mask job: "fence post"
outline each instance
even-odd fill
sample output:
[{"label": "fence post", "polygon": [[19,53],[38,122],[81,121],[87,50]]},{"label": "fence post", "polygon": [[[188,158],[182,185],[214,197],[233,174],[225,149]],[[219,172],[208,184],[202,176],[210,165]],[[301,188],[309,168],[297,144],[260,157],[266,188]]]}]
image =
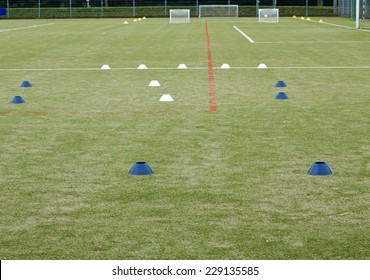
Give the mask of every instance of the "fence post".
[{"label": "fence post", "polygon": [[10,9],[9,4],[9,0],[7,0],[7,17],[9,20]]}]

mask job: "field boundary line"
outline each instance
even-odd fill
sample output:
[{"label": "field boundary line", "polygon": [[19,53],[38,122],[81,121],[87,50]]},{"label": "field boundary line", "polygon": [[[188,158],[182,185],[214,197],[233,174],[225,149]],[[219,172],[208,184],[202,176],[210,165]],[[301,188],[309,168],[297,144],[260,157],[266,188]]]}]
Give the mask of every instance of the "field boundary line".
[{"label": "field boundary line", "polygon": [[255,42],[254,40],[245,33],[238,28],[237,26],[233,26],[234,29],[236,30],[247,39],[250,43],[254,44]]},{"label": "field boundary line", "polygon": [[[370,69],[370,66],[269,66],[267,67],[269,68],[264,70],[273,69]],[[234,66],[230,68],[233,69],[231,68],[238,69],[256,69],[261,70],[256,67],[250,66]]]},{"label": "field boundary line", "polygon": [[211,45],[209,33],[208,28],[208,21],[206,21],[205,24],[205,29],[207,45],[208,66],[208,70],[209,90],[209,108],[210,112],[216,112],[217,105],[216,104],[216,97],[214,79],[213,66],[212,62]]},{"label": "field boundary line", "polygon": [[257,42],[257,44],[351,44],[366,43],[370,43],[370,41],[274,41],[260,41],[262,42]]},{"label": "field boundary line", "polygon": [[55,24],[53,23],[49,23],[45,24],[33,25],[23,27],[19,27],[15,28],[7,29],[0,30],[0,34],[2,32],[6,32],[10,31],[19,30],[33,28],[47,26]]},{"label": "field boundary line", "polygon": [[317,21],[318,20],[311,20],[311,22],[313,22],[327,25],[332,26],[343,28],[355,30],[359,31],[370,32],[370,30],[362,29],[357,29],[353,27],[342,25],[330,23]]},{"label": "field boundary line", "polygon": [[[0,68],[0,71],[121,71],[119,70],[128,71],[141,71],[160,70],[170,70],[183,71],[185,70],[180,70],[176,67],[154,67],[145,69],[140,69],[132,67],[124,67],[122,68],[111,68],[108,70],[103,70],[100,68]],[[208,68],[206,67],[189,67],[186,69],[195,70],[203,70]]]},{"label": "field boundary line", "polygon": [[[167,70],[172,71],[184,71],[177,68],[169,68],[163,67],[165,68],[156,67],[158,68],[150,68],[143,70],[139,70],[136,68],[112,68],[109,70],[103,70],[99,68],[45,68],[23,69],[20,68],[16,69],[12,69],[0,68],[0,72],[32,71],[92,71],[147,71],[154,70],[163,71]],[[369,69],[370,65],[357,65],[351,66],[339,65],[337,66],[268,66],[269,69]],[[258,66],[231,66],[231,69],[258,69]],[[188,67],[185,71],[197,70],[202,70],[211,69],[207,66],[208,67]],[[214,68],[212,64],[212,73],[214,69],[215,70],[221,69],[221,67],[215,67]]]}]

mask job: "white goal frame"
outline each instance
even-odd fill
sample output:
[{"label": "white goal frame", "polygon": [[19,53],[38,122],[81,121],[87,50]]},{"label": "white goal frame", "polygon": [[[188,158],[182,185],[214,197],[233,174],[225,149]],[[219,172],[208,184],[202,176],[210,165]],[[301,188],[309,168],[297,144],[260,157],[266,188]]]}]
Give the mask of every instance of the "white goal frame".
[{"label": "white goal frame", "polygon": [[[198,10],[198,17],[201,18],[207,18],[211,17],[220,18],[238,18],[238,14],[239,10],[238,5],[199,5]],[[206,13],[206,9],[216,10],[216,13],[212,14],[211,12]]]},{"label": "white goal frame", "polygon": [[370,0],[365,0],[359,1],[361,0],[356,0],[355,3],[355,20],[356,24],[355,28],[358,29],[368,29],[366,30],[367,32],[369,28],[370,30]]},{"label": "white goal frame", "polygon": [[190,23],[190,9],[171,9],[170,12],[170,22],[171,24],[176,23],[174,24],[181,23]]},{"label": "white goal frame", "polygon": [[258,12],[258,22],[269,23],[275,23],[279,22],[279,9],[274,8],[272,9],[259,9]]}]

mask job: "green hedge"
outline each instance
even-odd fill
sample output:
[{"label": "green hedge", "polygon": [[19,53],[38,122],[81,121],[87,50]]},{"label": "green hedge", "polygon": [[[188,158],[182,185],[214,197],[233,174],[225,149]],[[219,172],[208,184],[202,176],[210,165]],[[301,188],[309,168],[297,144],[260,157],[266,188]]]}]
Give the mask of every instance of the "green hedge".
[{"label": "green hedge", "polygon": [[[197,17],[197,12],[196,7],[170,7],[157,6],[153,7],[137,7],[134,9],[131,7],[85,8],[43,8],[39,10],[36,8],[16,8],[8,10],[8,16],[2,18],[10,18],[14,19],[19,18],[79,18],[93,18],[104,17],[119,18],[142,17],[144,16],[149,17],[168,17],[170,9],[190,9],[192,17]],[[306,15],[306,6],[287,6],[285,7],[279,7],[279,16],[291,16],[295,15],[299,16]],[[333,7],[326,7],[308,6],[308,12],[309,16],[333,16]],[[239,6],[239,17],[256,17],[256,7],[252,6]]]}]

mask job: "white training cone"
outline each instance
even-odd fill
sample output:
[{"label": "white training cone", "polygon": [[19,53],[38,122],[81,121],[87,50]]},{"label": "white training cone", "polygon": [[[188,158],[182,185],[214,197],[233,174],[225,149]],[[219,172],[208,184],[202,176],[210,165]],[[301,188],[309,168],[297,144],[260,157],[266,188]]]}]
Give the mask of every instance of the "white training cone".
[{"label": "white training cone", "polygon": [[160,99],[159,101],[164,102],[170,102],[174,101],[174,100],[170,94],[163,94]]},{"label": "white training cone", "polygon": [[160,87],[160,83],[156,80],[152,80],[149,84],[148,86],[151,87]]},{"label": "white training cone", "polygon": [[187,66],[184,64],[179,64],[178,69],[187,69]]},{"label": "white training cone", "polygon": [[266,64],[259,64],[258,67],[258,69],[266,69],[267,68]]},{"label": "white training cone", "polygon": [[103,70],[107,70],[111,69],[109,65],[106,64],[102,66],[101,69]]},{"label": "white training cone", "polygon": [[221,69],[230,69],[230,68],[229,64],[223,64],[221,67]]},{"label": "white training cone", "polygon": [[129,24],[128,21],[124,21],[123,25],[124,24],[126,25]]},{"label": "white training cone", "polygon": [[148,69],[146,65],[144,64],[140,64],[138,67],[138,69]]}]

